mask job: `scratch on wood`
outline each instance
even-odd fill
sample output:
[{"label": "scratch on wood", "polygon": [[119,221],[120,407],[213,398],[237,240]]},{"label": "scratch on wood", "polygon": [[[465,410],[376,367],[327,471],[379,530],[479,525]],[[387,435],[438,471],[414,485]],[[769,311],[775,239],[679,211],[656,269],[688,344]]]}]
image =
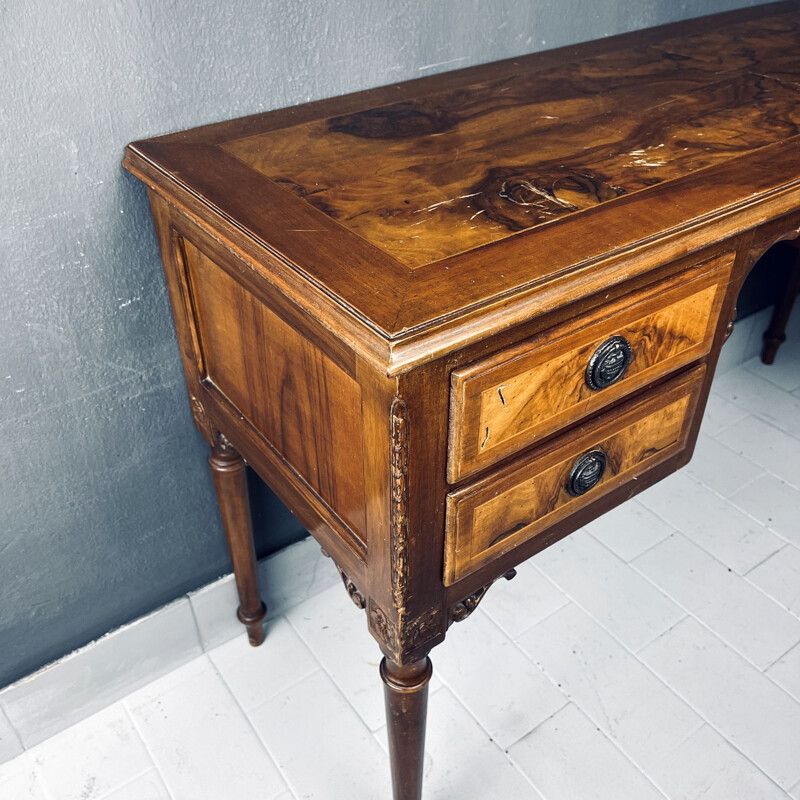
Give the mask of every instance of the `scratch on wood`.
[{"label": "scratch on wood", "polygon": [[435,203],[423,208],[415,210],[414,214],[420,213],[424,211],[431,212],[442,206],[452,203],[458,200],[471,198],[484,193],[480,191],[455,197]]},{"label": "scratch on wood", "polygon": [[633,157],[632,163],[624,166],[643,166],[647,167],[662,166],[668,163],[665,159],[649,156],[648,158],[648,153],[652,154],[652,152],[665,146],[663,143],[656,146],[643,149],[635,149],[630,151],[629,155]]},{"label": "scratch on wood", "polygon": [[[548,203],[554,203],[568,210],[575,210],[576,206],[537,186],[532,181],[516,179],[512,181],[505,181],[502,185],[498,195],[502,198],[519,205],[531,205],[536,206],[543,202]],[[521,194],[520,189],[525,191]]]}]

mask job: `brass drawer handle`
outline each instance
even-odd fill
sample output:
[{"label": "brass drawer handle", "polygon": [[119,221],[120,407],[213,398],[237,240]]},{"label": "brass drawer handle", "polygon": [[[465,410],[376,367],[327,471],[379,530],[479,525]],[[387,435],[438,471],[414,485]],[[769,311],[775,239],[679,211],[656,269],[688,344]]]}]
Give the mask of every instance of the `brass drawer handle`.
[{"label": "brass drawer handle", "polygon": [[585,376],[586,383],[592,390],[599,390],[604,389],[621,379],[628,367],[632,359],[632,349],[627,339],[622,336],[616,335],[611,337],[598,346],[588,363]]},{"label": "brass drawer handle", "polygon": [[575,496],[583,495],[595,486],[601,479],[605,471],[607,461],[605,453],[600,450],[592,450],[579,457],[570,471],[567,485],[567,489],[570,495]]}]

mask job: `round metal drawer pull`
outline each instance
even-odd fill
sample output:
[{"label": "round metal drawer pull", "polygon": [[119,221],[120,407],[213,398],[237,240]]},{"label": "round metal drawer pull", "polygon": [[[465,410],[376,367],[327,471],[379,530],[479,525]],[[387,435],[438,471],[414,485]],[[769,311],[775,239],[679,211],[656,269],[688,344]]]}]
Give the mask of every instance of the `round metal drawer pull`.
[{"label": "round metal drawer pull", "polygon": [[592,450],[579,457],[571,469],[567,485],[567,489],[570,495],[575,496],[583,495],[595,486],[601,479],[605,471],[607,459],[605,454],[600,450]]},{"label": "round metal drawer pull", "polygon": [[632,359],[632,352],[630,344],[624,336],[614,335],[598,346],[588,363],[585,378],[587,385],[594,390],[601,390],[613,384],[623,376]]}]

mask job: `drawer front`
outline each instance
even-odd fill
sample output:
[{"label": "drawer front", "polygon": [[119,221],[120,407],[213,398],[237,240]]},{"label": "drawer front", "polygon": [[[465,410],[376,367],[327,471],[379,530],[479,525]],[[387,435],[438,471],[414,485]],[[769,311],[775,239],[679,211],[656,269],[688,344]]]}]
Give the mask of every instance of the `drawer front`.
[{"label": "drawer front", "polygon": [[710,350],[734,257],[730,252],[593,312],[582,320],[564,324],[518,346],[454,372],[451,381],[450,435],[448,455],[448,480],[453,483],[519,450],[704,355]]},{"label": "drawer front", "polygon": [[626,482],[633,480],[685,447],[705,368],[701,366],[684,374],[641,399],[601,416],[545,446],[529,460],[450,493],[447,498],[445,545],[445,584],[450,585]]}]

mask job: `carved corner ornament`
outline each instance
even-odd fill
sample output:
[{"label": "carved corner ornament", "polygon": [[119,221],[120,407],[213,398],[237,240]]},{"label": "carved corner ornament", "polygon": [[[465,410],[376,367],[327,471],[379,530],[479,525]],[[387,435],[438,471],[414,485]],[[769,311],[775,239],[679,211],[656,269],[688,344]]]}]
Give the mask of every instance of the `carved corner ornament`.
[{"label": "carved corner ornament", "polygon": [[[492,581],[471,594],[467,598],[455,604],[451,609],[451,617],[454,622],[459,622],[464,620],[474,612],[488,591],[496,581]],[[513,579],[517,574],[515,569],[511,569],[502,576],[507,580]]]},{"label": "carved corner ornament", "polygon": [[340,567],[336,565],[337,570],[341,578],[349,597],[358,608],[362,610],[366,608],[366,601],[364,596],[358,589],[354,583]]},{"label": "carved corner ornament", "polygon": [[329,558],[333,561],[347,592],[349,597],[358,608],[364,610],[366,607],[366,601],[364,596],[358,589],[355,584],[338,564],[332,558],[330,554],[324,546],[320,546],[321,553],[324,557]]},{"label": "carved corner ornament", "polygon": [[238,455],[238,453],[228,438],[220,431],[216,431],[214,438],[214,445],[219,452],[224,455]]},{"label": "carved corner ornament", "polygon": [[433,608],[416,617],[409,619],[405,609],[408,592],[409,527],[408,522],[408,445],[409,439],[408,408],[404,399],[398,396],[393,399],[390,411],[390,537],[389,551],[393,615],[389,614],[370,597],[368,603],[368,624],[373,634],[382,645],[385,653],[400,663],[410,654],[443,633],[443,614],[441,608]]},{"label": "carved corner ornament", "polygon": [[400,397],[395,397],[392,403],[390,416],[391,430],[391,497],[390,520],[390,562],[392,593],[392,598],[397,607],[402,606],[407,587],[408,575],[408,410],[405,401]]},{"label": "carved corner ornament", "polygon": [[441,617],[441,611],[438,607],[432,609],[405,623],[401,612],[399,626],[389,616],[371,597],[369,603],[368,620],[370,628],[374,634],[384,646],[384,650],[398,662],[402,662],[405,656],[413,652],[434,638],[442,632]]},{"label": "carved corner ornament", "polygon": [[215,440],[215,436],[214,431],[205,408],[201,400],[195,395],[190,393],[190,401],[191,411],[195,425],[209,443],[213,444]]}]

